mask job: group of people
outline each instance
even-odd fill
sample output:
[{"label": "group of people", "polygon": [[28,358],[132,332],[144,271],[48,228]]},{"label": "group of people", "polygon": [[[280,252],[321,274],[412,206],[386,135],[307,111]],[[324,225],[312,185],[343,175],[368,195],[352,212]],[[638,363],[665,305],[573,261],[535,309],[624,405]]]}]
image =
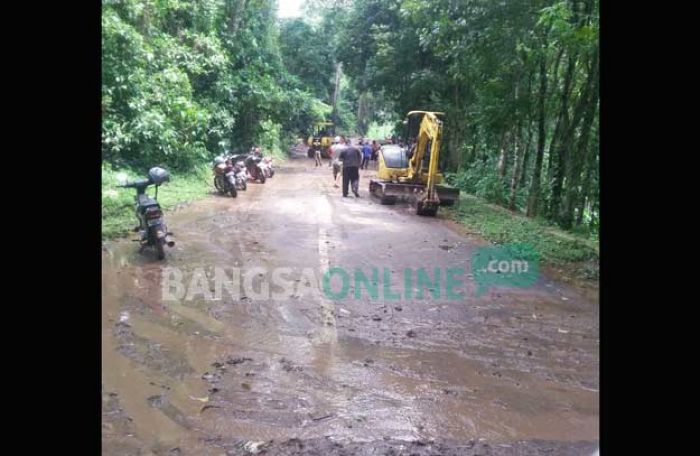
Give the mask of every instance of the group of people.
[{"label": "group of people", "polygon": [[363,159],[361,166],[361,169],[368,169],[369,167],[370,161],[376,162],[379,150],[381,146],[379,144],[375,139],[370,144],[369,140],[364,140],[360,139],[359,143],[362,147]]},{"label": "group of people", "polygon": [[336,188],[338,185],[338,177],[342,174],[342,189],[343,197],[348,197],[350,188],[355,196],[359,198],[359,169],[368,169],[369,162],[377,159],[379,145],[375,140],[371,143],[367,140],[359,139],[355,145],[343,135],[335,138],[334,143],[331,148],[332,165],[335,184]]}]

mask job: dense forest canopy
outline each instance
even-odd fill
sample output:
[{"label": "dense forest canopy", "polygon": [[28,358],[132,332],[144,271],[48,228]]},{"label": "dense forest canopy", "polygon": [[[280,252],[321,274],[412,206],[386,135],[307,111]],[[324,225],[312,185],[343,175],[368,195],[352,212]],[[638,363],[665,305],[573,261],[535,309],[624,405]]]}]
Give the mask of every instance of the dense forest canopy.
[{"label": "dense forest canopy", "polygon": [[207,161],[227,148],[242,149],[257,143],[269,149],[282,149],[297,137],[307,135],[315,122],[332,118],[344,134],[368,135],[372,125],[398,125],[408,109],[433,110],[446,112],[442,165],[454,185],[509,209],[551,220],[564,228],[597,231],[599,209],[598,182],[599,145],[598,136],[599,81],[598,0],[432,0],[307,0],[302,17],[278,19],[275,0],[102,0],[102,70],[103,160],[117,166],[142,166],[157,163],[183,170]]}]

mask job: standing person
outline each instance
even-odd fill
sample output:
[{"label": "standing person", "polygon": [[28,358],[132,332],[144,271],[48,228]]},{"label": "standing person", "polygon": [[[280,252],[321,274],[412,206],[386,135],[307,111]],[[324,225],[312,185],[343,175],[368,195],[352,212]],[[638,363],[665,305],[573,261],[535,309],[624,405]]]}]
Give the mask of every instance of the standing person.
[{"label": "standing person", "polygon": [[361,168],[364,169],[368,169],[368,165],[371,157],[372,151],[372,149],[368,141],[364,141],[364,145],[362,147],[363,158]]},{"label": "standing person", "polygon": [[378,158],[378,152],[380,147],[378,142],[375,140],[373,140],[372,143],[372,156],[371,160],[376,162]]},{"label": "standing person", "polygon": [[342,165],[338,157],[334,157],[332,160],[332,164],[334,181],[334,187],[338,188],[338,177],[340,174]]},{"label": "standing person", "polygon": [[343,164],[343,197],[348,197],[348,184],[351,184],[352,190],[355,196],[359,198],[359,169],[362,159],[362,152],[356,147],[351,144],[343,136],[343,141],[346,146],[340,153],[339,157]]},{"label": "standing person", "polygon": [[315,162],[315,167],[317,167],[322,166],[321,153],[321,152],[320,148],[316,147],[314,152]]},{"label": "standing person", "polygon": [[339,157],[341,151],[344,146],[342,140],[340,136],[337,136],[333,139],[331,147],[330,145],[331,164],[333,172],[334,183],[334,187],[338,188],[338,176],[341,174],[342,164]]}]

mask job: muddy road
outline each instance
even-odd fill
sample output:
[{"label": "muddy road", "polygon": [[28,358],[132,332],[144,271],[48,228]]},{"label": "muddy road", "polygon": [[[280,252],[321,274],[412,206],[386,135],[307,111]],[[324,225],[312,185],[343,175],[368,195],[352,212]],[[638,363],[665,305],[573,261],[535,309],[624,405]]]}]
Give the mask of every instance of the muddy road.
[{"label": "muddy road", "polygon": [[599,445],[599,307],[572,288],[542,277],[530,288],[495,288],[476,298],[474,282],[464,280],[464,298],[455,301],[425,293],[423,298],[393,300],[385,294],[355,298],[353,281],[347,297],[334,300],[318,290],[267,298],[248,293],[235,298],[225,294],[218,301],[199,295],[179,300],[163,300],[163,267],[178,268],[187,286],[198,268],[290,269],[290,281],[309,284],[299,270],[338,267],[348,271],[389,268],[393,273],[408,268],[462,267],[469,273],[472,253],[484,243],[458,234],[442,219],[417,217],[408,206],[381,206],[367,194],[369,171],[361,171],[360,198],[343,198],[327,167],[314,169],[313,162],[301,155],[283,164],[265,184],[252,183],[235,199],[214,195],[165,215],[177,243],[163,262],[156,262],[150,252],[137,253],[136,243],[126,240],[105,243],[102,266],[102,439],[104,455],[363,454],[432,454],[489,455],[514,454],[591,455]]}]

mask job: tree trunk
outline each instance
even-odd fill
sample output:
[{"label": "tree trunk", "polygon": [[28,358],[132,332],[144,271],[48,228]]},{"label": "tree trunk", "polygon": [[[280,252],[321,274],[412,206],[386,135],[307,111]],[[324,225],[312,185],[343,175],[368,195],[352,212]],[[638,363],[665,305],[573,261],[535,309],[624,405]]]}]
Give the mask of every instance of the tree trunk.
[{"label": "tree trunk", "polygon": [[595,107],[588,110],[581,129],[581,134],[578,143],[574,149],[575,153],[570,160],[570,164],[567,171],[567,186],[563,201],[562,209],[562,213],[559,221],[562,228],[566,229],[570,229],[573,223],[574,217],[574,210],[582,192],[579,191],[582,170],[588,144],[588,140],[595,110]]},{"label": "tree trunk", "polygon": [[521,169],[521,173],[519,177],[519,188],[523,188],[526,184],[526,180],[527,172],[531,154],[530,151],[532,143],[533,134],[532,129],[532,122],[528,119],[527,135],[527,139],[526,144],[523,150],[523,157]]},{"label": "tree trunk", "polygon": [[[528,102],[528,110],[526,118],[527,126],[527,135],[526,144],[523,150],[523,156],[520,176],[518,178],[518,188],[522,188],[526,183],[527,166],[529,162],[531,141],[532,137],[532,104]],[[527,88],[528,100],[531,100],[533,72],[529,73]]]},{"label": "tree trunk", "polygon": [[469,162],[470,164],[475,161],[478,155],[478,150],[479,142],[478,131],[474,131],[473,138],[473,142],[470,159]]},{"label": "tree trunk", "polygon": [[[582,169],[584,164],[588,141],[596,110],[598,98],[598,85],[599,81],[598,74],[597,53],[593,52],[592,63],[584,90],[579,103],[575,111],[574,117],[567,136],[566,149],[571,151],[566,164],[566,176],[567,184],[560,216],[559,223],[563,228],[568,229],[573,225],[574,211],[579,195],[579,187]],[[573,141],[574,132],[582,119],[582,124],[578,142],[574,148]]]},{"label": "tree trunk", "polygon": [[507,156],[506,149],[507,137],[508,133],[503,133],[501,139],[499,143],[500,144],[499,149],[499,158],[497,166],[497,171],[502,180],[505,176],[505,172],[507,164]]},{"label": "tree trunk", "polygon": [[[588,201],[591,185],[592,175],[596,164],[596,160],[598,153],[597,148],[589,147],[587,153],[585,168],[585,176],[582,184],[582,188],[578,214],[577,215],[576,226],[582,226],[584,210],[589,201]],[[597,102],[593,109],[595,114],[597,107]]]},{"label": "tree trunk", "polygon": [[543,161],[546,129],[545,128],[545,99],[547,95],[547,78],[545,57],[543,55],[540,62],[540,84],[538,104],[538,143],[534,169],[529,194],[528,205],[526,215],[530,217],[534,217],[538,214],[540,199],[541,174]]},{"label": "tree trunk", "polygon": [[337,128],[338,117],[337,116],[337,105],[339,96],[340,80],[342,69],[342,63],[338,62],[336,65],[336,71],[334,89],[333,95],[332,112],[332,121],[334,124],[334,128],[338,129]]},{"label": "tree trunk", "polygon": [[454,100],[454,106],[455,114],[453,118],[449,121],[451,133],[449,142],[448,143],[449,147],[446,148],[447,156],[445,157],[448,164],[448,169],[456,170],[460,168],[463,161],[462,156],[463,134],[462,124],[461,119],[464,117],[461,114],[461,102],[459,89],[459,85],[455,84],[453,92]]},{"label": "tree trunk", "polygon": [[511,211],[515,209],[516,192],[518,187],[518,181],[520,174],[520,169],[522,158],[522,153],[520,149],[521,144],[522,124],[522,120],[520,110],[518,109],[520,76],[518,77],[516,83],[514,94],[514,100],[516,108],[515,115],[517,117],[515,131],[513,134],[513,167],[510,185],[510,198],[508,206]]},{"label": "tree trunk", "polygon": [[514,163],[512,176],[510,186],[510,195],[509,208],[512,212],[515,208],[516,193],[519,186],[519,181],[521,170],[522,154],[520,150],[520,121],[517,128],[518,132],[515,136],[513,141],[514,157]]},{"label": "tree trunk", "polygon": [[235,35],[238,29],[240,28],[243,17],[243,13],[245,9],[246,5],[246,0],[238,0],[235,5],[232,9],[230,18],[229,19],[229,31],[231,35]]},{"label": "tree trunk", "polygon": [[[545,148],[548,152],[547,181],[548,182],[552,182],[553,162],[554,164],[552,150],[559,133],[561,122],[561,111],[559,112],[555,126],[554,131],[550,139],[549,146]],[[559,70],[560,64],[564,51],[563,47],[559,52],[556,59],[553,72],[552,71],[554,82],[552,92],[554,92],[559,80]]]},{"label": "tree trunk", "polygon": [[574,71],[576,64],[576,55],[570,55],[561,98],[560,122],[559,137],[552,140],[554,150],[550,149],[550,156],[554,161],[554,166],[552,170],[552,190],[550,204],[548,214],[548,219],[557,219],[559,209],[561,202],[561,196],[563,184],[565,159],[565,155],[568,149],[567,139],[570,133],[569,105],[570,96],[573,85],[572,83]]},{"label": "tree trunk", "polygon": [[[448,170],[457,170],[461,168],[462,159],[461,161],[463,138],[462,131],[455,125],[456,121],[450,122],[450,129],[447,143],[448,147],[442,149],[446,152],[444,159],[446,161]],[[444,158],[442,154],[440,158]]]}]

